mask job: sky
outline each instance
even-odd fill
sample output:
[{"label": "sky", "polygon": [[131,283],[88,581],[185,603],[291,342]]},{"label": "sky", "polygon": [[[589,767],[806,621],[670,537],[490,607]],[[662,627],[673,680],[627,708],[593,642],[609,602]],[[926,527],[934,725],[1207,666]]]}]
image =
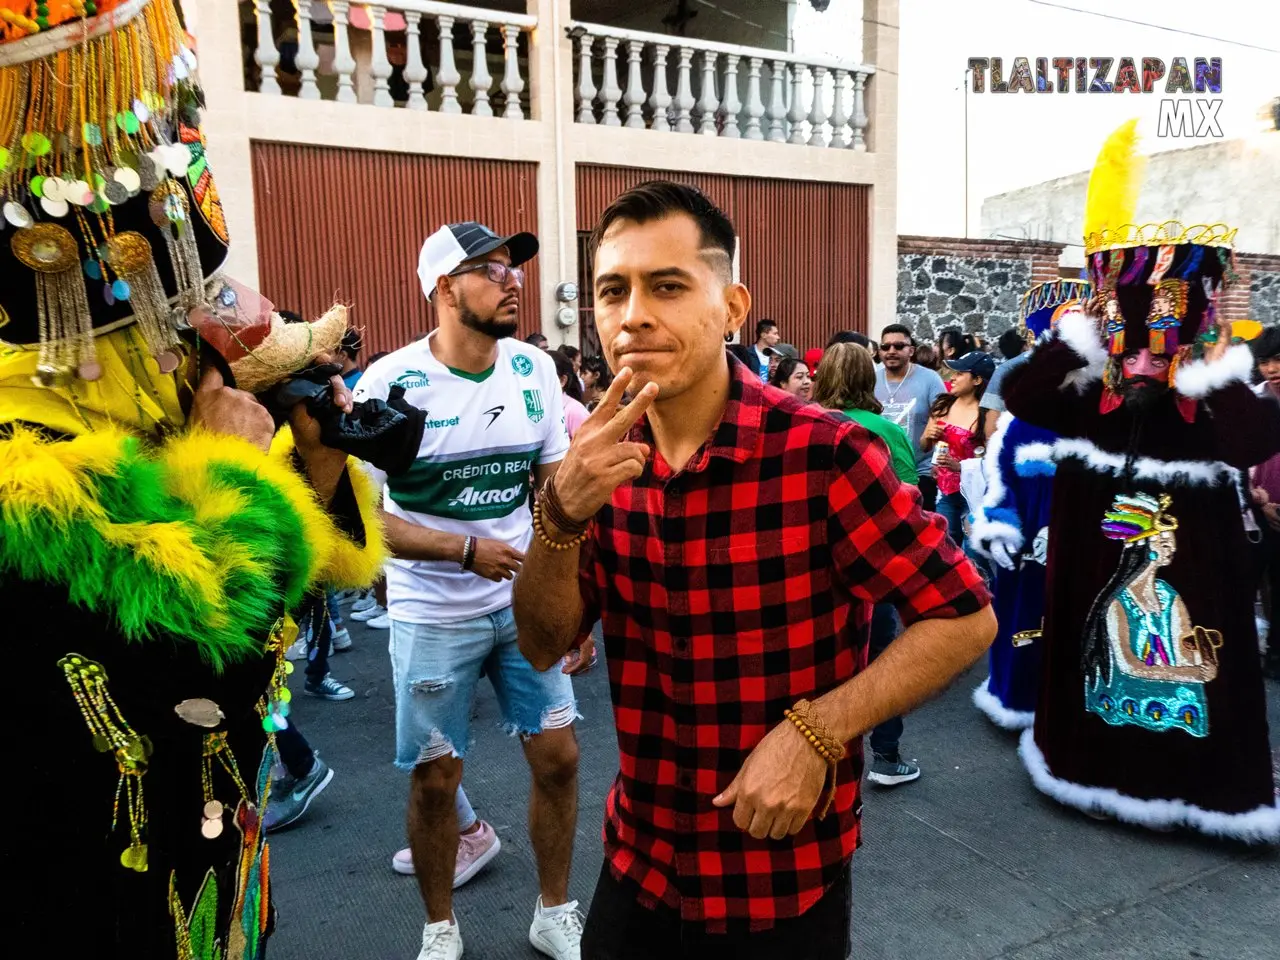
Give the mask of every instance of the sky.
[{"label": "sky", "polygon": [[[1149,94],[1078,94],[1002,94],[970,92],[966,74],[969,57],[1002,57],[1007,80],[1015,56],[1046,57],[1133,57],[1140,68],[1142,57],[1159,57],[1168,66],[1174,57],[1222,57],[1222,93],[1200,95],[1223,100],[1217,116],[1225,139],[1259,135],[1258,109],[1280,93],[1280,4],[1272,0],[1162,0],[1157,4],[1117,4],[1110,0],[1059,0],[1063,6],[1158,24],[1163,28],[1134,24],[1026,0],[900,0],[898,234],[964,236],[966,231],[966,97],[968,160],[968,229],[976,237],[984,197],[1090,169],[1104,139],[1121,123],[1137,116],[1144,152],[1198,145],[1209,141],[1158,137],[1156,127],[1164,80]],[[796,50],[859,60],[862,0],[832,0],[826,14],[817,14],[802,0],[793,27]],[[1270,52],[1223,41],[1273,48]],[[1279,197],[1259,199],[1280,204]]]}]

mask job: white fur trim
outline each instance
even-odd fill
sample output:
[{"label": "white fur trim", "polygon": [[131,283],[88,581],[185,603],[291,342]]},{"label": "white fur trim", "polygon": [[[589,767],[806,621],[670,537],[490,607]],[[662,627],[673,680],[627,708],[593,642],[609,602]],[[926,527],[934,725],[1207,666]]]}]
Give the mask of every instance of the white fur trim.
[{"label": "white fur trim", "polygon": [[989,678],[987,678],[973,691],[972,700],[975,706],[994,724],[1008,730],[1024,730],[1034,725],[1034,711],[1017,711],[1007,708],[988,690]]},{"label": "white fur trim", "polygon": [[1212,362],[1197,360],[1179,366],[1176,372],[1176,391],[1185,397],[1199,399],[1234,382],[1241,382],[1248,385],[1252,377],[1254,366],[1252,353],[1246,344],[1239,344],[1230,348],[1220,360]]},{"label": "white fur trim", "polygon": [[1250,811],[1234,814],[1204,809],[1181,800],[1152,799],[1146,800],[1123,794],[1114,789],[1081,785],[1057,778],[1050,772],[1034,738],[1034,730],[1028,729],[1021,735],[1018,752],[1037,789],[1063,804],[1087,812],[1109,814],[1122,821],[1156,829],[1186,827],[1208,835],[1229,838],[1248,843],[1280,843],[1280,805],[1260,806]]},{"label": "white fur trim", "polygon": [[1015,417],[1008,411],[1003,411],[998,418],[996,430],[988,440],[987,449],[983,459],[983,468],[987,483],[987,488],[981,504],[984,509],[998,506],[1003,500],[1006,494],[1000,463],[1000,458],[1007,430]]},{"label": "white fur trim", "polygon": [[1064,379],[1063,387],[1074,386],[1081,391],[1089,381],[1101,379],[1108,358],[1108,354],[1101,340],[1097,325],[1085,312],[1074,310],[1063,315],[1059,320],[1056,336],[1063,342],[1087,364],[1085,368],[1073,371]]},{"label": "white fur trim", "polygon": [[[1200,486],[1214,486],[1234,482],[1238,471],[1230,465],[1220,461],[1168,461],[1139,456],[1134,462],[1135,478],[1143,480],[1154,480],[1167,485]],[[1053,443],[1053,459],[1060,461],[1066,459],[1081,461],[1093,472],[1123,476],[1126,459],[1124,455],[1105,451],[1084,438],[1062,438]]]},{"label": "white fur trim", "polygon": [[984,514],[979,515],[975,514],[971,522],[970,545],[976,552],[985,557],[990,555],[984,544],[993,541],[1003,542],[1014,555],[1021,550],[1024,542],[1024,536],[1021,530],[1007,522],[989,520]]},{"label": "white fur trim", "polygon": [[1032,442],[1020,446],[1015,453],[1015,463],[1022,464],[1032,462],[1053,462],[1053,445],[1045,442]]}]

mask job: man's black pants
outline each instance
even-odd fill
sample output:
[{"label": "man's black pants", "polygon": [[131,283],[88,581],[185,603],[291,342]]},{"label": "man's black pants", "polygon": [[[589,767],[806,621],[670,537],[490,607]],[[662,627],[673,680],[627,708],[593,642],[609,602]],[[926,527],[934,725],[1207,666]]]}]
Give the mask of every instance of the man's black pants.
[{"label": "man's black pants", "polygon": [[581,960],[846,960],[850,954],[851,884],[849,864],[819,902],[799,917],[781,920],[769,929],[751,932],[744,921],[733,922],[724,934],[708,934],[701,923],[682,921],[678,912],[662,904],[654,911],[638,904],[638,884],[628,879],[616,880],[607,862],[603,865],[590,908],[581,945]]}]

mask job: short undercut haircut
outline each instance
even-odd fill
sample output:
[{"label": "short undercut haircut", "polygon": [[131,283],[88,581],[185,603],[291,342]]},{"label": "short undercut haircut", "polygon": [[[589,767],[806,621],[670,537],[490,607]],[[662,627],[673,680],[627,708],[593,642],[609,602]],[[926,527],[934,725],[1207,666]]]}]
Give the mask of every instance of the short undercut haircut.
[{"label": "short undercut haircut", "polygon": [[904,335],[912,347],[916,346],[916,341],[914,335],[908,326],[898,323],[891,323],[882,328],[881,333],[882,338],[885,334],[894,333]]},{"label": "short undercut haircut", "polygon": [[625,221],[643,224],[678,214],[689,215],[698,225],[702,250],[723,254],[723,263],[717,265],[728,283],[732,277],[732,263],[736,248],[736,233],[730,220],[708,197],[695,187],[664,180],[650,180],[619,195],[603,212],[589,239],[588,250],[594,267],[595,254],[605,235],[616,222]]},{"label": "short undercut haircut", "polygon": [[773,319],[762,319],[756,323],[756,339],[759,340],[766,333],[770,330],[777,328],[778,324]]}]

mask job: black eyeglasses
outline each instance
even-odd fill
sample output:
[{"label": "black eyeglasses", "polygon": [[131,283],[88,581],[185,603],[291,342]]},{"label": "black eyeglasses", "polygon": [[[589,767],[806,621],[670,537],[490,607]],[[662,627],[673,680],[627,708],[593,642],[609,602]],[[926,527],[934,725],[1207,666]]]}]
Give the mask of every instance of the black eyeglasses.
[{"label": "black eyeglasses", "polygon": [[905,350],[913,346],[909,343],[903,342],[897,342],[883,343],[879,344],[882,351],[890,351]]},{"label": "black eyeglasses", "polygon": [[456,276],[464,273],[485,270],[490,281],[501,286],[505,285],[509,276],[517,288],[522,288],[525,277],[524,271],[516,267],[510,267],[499,261],[487,261],[483,263],[460,268],[450,273],[449,276]]}]

